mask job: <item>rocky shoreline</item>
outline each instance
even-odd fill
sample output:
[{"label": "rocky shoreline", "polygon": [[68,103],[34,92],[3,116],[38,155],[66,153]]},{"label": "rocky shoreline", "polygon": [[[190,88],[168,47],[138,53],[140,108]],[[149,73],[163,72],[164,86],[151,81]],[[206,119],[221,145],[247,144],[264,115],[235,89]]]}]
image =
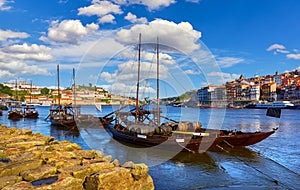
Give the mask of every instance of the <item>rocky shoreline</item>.
[{"label": "rocky shoreline", "polygon": [[63,189],[77,190],[110,189],[140,189],[147,190],[154,189],[153,181],[151,177],[148,173],[148,166],[144,164],[135,164],[132,162],[127,162],[121,165],[117,159],[113,160],[111,155],[104,155],[101,151],[93,150],[82,150],[80,146],[75,143],[67,141],[56,141],[52,136],[45,136],[39,133],[33,134],[31,130],[27,130],[14,128],[8,128],[4,126],[0,126],[0,189],[6,190],[31,189],[45,190],[48,189],[58,190]]}]

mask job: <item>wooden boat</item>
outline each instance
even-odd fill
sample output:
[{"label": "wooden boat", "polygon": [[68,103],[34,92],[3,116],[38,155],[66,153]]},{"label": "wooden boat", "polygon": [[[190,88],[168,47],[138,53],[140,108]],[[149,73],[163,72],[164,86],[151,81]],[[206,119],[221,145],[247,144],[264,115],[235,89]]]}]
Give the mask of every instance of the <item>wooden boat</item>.
[{"label": "wooden boat", "polygon": [[34,119],[38,118],[39,114],[34,105],[28,104],[24,107],[24,118],[29,118]]},{"label": "wooden boat", "polygon": [[[138,146],[147,147],[153,147],[162,148],[168,150],[175,150],[182,151],[182,150],[194,152],[202,152],[216,148],[222,149],[225,147],[235,148],[233,147],[242,147],[252,145],[265,139],[274,133],[277,129],[267,132],[245,132],[229,130],[208,129],[202,128],[202,124],[199,122],[188,122],[178,121],[162,116],[159,105],[159,63],[158,42],[157,45],[157,94],[156,103],[157,101],[156,109],[151,110],[147,110],[140,106],[138,97],[139,93],[140,51],[141,39],[140,37],[138,48],[139,52],[138,61],[138,77],[136,99],[136,107],[126,112],[122,110],[129,107],[127,106],[122,107],[115,111],[108,114],[100,119],[105,129],[111,134],[113,138],[122,143],[127,143]],[[161,123],[162,118],[165,122]]]},{"label": "wooden boat", "polygon": [[51,105],[50,108],[50,114],[49,116],[51,124],[52,125],[63,128],[68,130],[71,129],[77,129],[76,124],[74,116],[74,112],[72,106],[70,105],[60,106],[62,105]]},{"label": "wooden boat", "polygon": [[75,113],[71,104],[67,105],[61,105],[60,102],[60,87],[59,80],[59,65],[57,65],[57,69],[58,87],[58,102],[57,106],[56,104],[50,106],[50,113],[48,117],[50,118],[51,125],[52,125],[68,130],[78,130],[76,124],[75,117]]},{"label": "wooden boat", "polygon": [[22,118],[23,118],[23,113],[22,109],[21,102],[17,101],[13,101],[9,103],[10,110],[8,112],[8,119],[14,120],[18,120]]},{"label": "wooden boat", "polygon": [[38,118],[39,114],[37,110],[36,109],[34,104],[32,104],[32,82],[31,80],[30,91],[30,103],[25,105],[24,110],[24,118],[29,118],[34,119]]}]

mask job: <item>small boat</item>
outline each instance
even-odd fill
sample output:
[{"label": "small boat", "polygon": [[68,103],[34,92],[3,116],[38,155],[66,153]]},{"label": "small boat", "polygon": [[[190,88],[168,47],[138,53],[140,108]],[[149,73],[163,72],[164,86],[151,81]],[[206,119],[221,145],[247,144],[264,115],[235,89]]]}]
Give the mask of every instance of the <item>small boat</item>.
[{"label": "small boat", "polygon": [[24,118],[29,118],[34,119],[38,118],[39,114],[34,105],[29,104],[25,104],[27,105],[24,107]]},{"label": "small boat", "polygon": [[29,105],[27,102],[24,106],[25,106],[24,109],[24,118],[29,118],[34,119],[38,118],[39,114],[35,107],[35,105],[38,105],[34,103],[32,103],[32,95],[31,97],[32,91],[32,82],[31,80],[30,91],[30,101]]},{"label": "small boat", "polygon": [[76,124],[74,116],[74,112],[72,106],[70,105],[60,106],[62,105],[51,105],[50,110],[50,114],[49,116],[51,124],[52,125],[63,128],[68,130],[71,129],[76,129]]},{"label": "small boat", "polygon": [[21,102],[17,101],[11,101],[13,102],[9,102],[10,111],[9,109],[8,114],[8,119],[15,120],[19,120],[19,119],[23,118],[23,113],[22,109]]},{"label": "small boat", "polygon": [[293,108],[295,105],[289,101],[277,101],[271,102],[273,103],[262,101],[264,102],[259,102],[255,104],[249,104],[245,106],[245,108],[262,109],[272,108],[289,109],[293,109]]},{"label": "small boat", "polygon": [[102,104],[100,103],[96,104],[95,105],[97,110],[101,112],[102,112]]},{"label": "small boat", "polygon": [[[59,69],[59,65],[57,65],[57,69],[58,87],[58,105],[54,104],[50,106],[50,113],[46,119],[49,118],[50,118],[51,125],[53,125],[63,129],[69,130],[73,130],[78,131],[78,129],[76,125],[75,117],[75,113],[72,104],[66,105],[61,105],[60,102],[60,90]],[[74,75],[74,71],[73,69],[73,73]]]},{"label": "small boat", "polygon": [[[174,150],[196,152],[204,152],[204,151],[216,148],[222,149],[225,147],[235,148],[233,147],[242,147],[252,145],[265,139],[274,133],[277,129],[266,132],[245,132],[230,130],[223,130],[202,128],[202,124],[200,122],[176,121],[168,117],[162,116],[159,101],[159,64],[158,41],[156,49],[157,51],[157,86],[156,109],[149,110],[139,105],[139,89],[140,55],[138,61],[138,76],[135,108],[133,108],[128,111],[122,111],[129,106],[124,106],[100,118],[101,123],[114,139],[122,143],[128,143],[134,146],[153,147],[162,148],[166,150]],[[141,36],[140,34],[138,49],[140,52]],[[167,121],[162,123],[161,120]],[[268,114],[276,114],[271,112]]]}]

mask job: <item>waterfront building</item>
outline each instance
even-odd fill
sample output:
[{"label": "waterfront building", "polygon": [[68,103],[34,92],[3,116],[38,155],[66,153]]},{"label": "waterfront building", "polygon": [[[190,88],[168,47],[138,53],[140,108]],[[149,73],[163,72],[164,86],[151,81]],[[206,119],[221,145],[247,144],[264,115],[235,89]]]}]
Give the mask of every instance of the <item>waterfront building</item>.
[{"label": "waterfront building", "polygon": [[227,105],[226,87],[225,86],[221,86],[209,85],[198,90],[197,95],[198,93],[198,97],[199,105],[203,106],[216,107],[214,106],[221,107]]},{"label": "waterfront building", "polygon": [[254,84],[255,85],[251,85],[250,90],[250,100],[258,101],[260,98],[260,85]]},{"label": "waterfront building", "polygon": [[276,86],[281,86],[282,84],[282,79],[284,78],[282,74],[278,74],[278,72],[276,72],[274,76],[273,75],[274,81],[276,84]]},{"label": "waterfront building", "polygon": [[273,94],[276,94],[276,83],[274,82],[270,82],[272,83],[266,83],[262,85],[261,90],[261,100],[267,100],[274,101],[275,95]]}]

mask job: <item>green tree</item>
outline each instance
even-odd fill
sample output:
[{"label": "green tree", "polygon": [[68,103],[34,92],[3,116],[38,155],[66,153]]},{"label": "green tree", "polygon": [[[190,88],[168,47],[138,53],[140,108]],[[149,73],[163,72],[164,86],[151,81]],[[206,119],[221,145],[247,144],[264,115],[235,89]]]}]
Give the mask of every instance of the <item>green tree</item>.
[{"label": "green tree", "polygon": [[4,86],[3,84],[0,84],[0,93],[7,94],[11,96],[12,96],[13,92],[11,90],[8,86]]},{"label": "green tree", "polygon": [[41,95],[49,95],[50,90],[48,88],[44,87],[45,88],[41,89]]}]

